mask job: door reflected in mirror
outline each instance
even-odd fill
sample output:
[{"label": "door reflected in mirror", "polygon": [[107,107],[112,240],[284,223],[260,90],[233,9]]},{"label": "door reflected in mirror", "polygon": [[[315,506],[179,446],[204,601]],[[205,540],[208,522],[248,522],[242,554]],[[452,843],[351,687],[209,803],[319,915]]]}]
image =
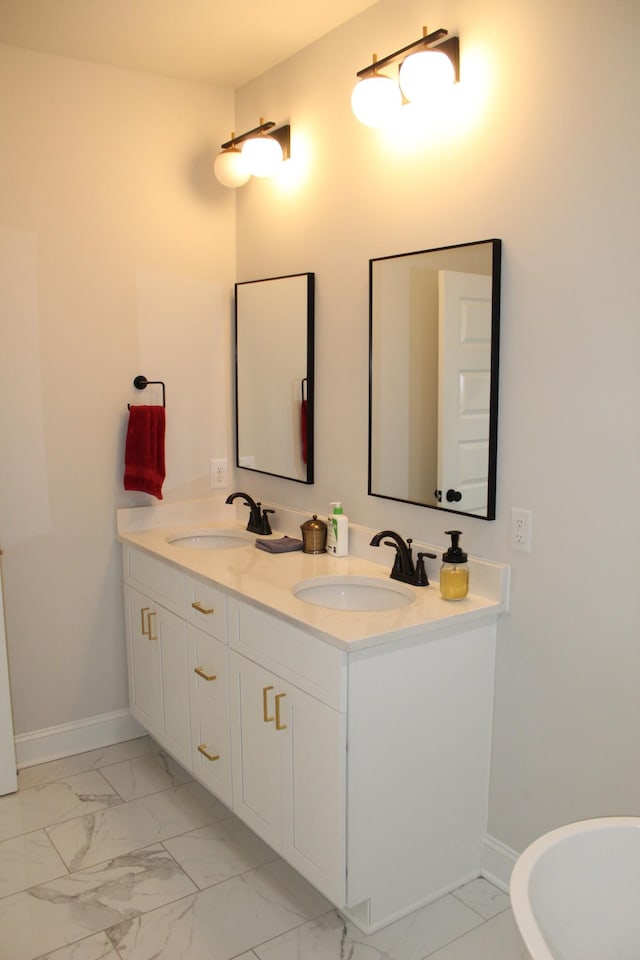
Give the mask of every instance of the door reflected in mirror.
[{"label": "door reflected in mirror", "polygon": [[314,364],[314,273],[235,283],[236,378],[236,466],[304,483],[313,484],[314,445],[313,438]]},{"label": "door reflected in mirror", "polygon": [[495,519],[500,299],[501,240],[493,239],[370,260],[369,494],[490,520]]}]

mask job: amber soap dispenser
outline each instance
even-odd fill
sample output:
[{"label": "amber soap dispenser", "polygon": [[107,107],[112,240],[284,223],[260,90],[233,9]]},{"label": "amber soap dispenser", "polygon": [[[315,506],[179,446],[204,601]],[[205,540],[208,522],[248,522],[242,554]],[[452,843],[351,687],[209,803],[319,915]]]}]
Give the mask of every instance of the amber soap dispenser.
[{"label": "amber soap dispenser", "polygon": [[469,579],[469,570],[467,564],[467,555],[459,546],[459,539],[461,531],[454,530],[445,532],[446,536],[451,536],[451,546],[442,556],[443,561],[440,572],[440,592],[442,597],[447,600],[456,600],[463,599],[468,595]]}]

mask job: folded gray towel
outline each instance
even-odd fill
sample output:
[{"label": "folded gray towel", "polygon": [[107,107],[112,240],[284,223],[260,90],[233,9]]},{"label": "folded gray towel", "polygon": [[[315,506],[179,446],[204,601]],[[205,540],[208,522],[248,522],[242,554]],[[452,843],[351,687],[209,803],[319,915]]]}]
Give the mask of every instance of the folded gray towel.
[{"label": "folded gray towel", "polygon": [[303,546],[302,540],[285,536],[281,538],[270,540],[257,539],[255,543],[256,547],[267,552],[274,553],[283,553],[301,550]]}]

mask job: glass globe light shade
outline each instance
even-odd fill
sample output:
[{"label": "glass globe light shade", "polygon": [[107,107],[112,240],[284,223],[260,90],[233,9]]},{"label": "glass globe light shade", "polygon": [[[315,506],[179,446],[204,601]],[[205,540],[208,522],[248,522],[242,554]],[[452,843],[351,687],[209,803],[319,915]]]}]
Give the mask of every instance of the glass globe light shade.
[{"label": "glass globe light shade", "polygon": [[455,70],[451,60],[443,51],[426,50],[408,56],[402,63],[399,73],[399,81],[402,92],[407,100],[413,103],[425,103],[452,86],[455,81]]},{"label": "glass globe light shade", "polygon": [[358,81],[354,86],[351,97],[351,104],[353,112],[359,121],[368,126],[379,127],[387,122],[401,105],[402,99],[400,90],[396,82],[391,78],[381,74],[374,74]]},{"label": "glass globe light shade", "polygon": [[242,149],[242,155],[251,174],[257,177],[269,177],[275,174],[283,159],[283,152],[280,143],[274,138],[267,135],[261,134],[244,142]]},{"label": "glass globe light shade", "polygon": [[239,149],[235,147],[230,147],[219,154],[214,163],[214,172],[216,177],[225,187],[234,188],[242,186],[249,180],[251,175],[247,165],[246,160]]}]

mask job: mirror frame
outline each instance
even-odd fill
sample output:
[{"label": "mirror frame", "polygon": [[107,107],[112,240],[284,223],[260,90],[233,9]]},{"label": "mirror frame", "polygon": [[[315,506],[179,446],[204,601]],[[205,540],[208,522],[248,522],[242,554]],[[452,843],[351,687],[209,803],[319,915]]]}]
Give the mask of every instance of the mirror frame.
[{"label": "mirror frame", "polygon": [[[369,259],[369,409],[368,442],[368,495],[380,498],[407,503],[461,516],[467,516],[482,520],[496,520],[496,486],[497,464],[499,369],[500,316],[502,240],[493,238],[484,240],[445,246]],[[491,338],[490,351],[491,355],[489,419],[487,494],[487,514],[470,513],[437,503],[431,504],[372,491],[373,467],[373,384],[374,362],[373,350],[374,316],[374,265],[381,262],[426,254],[435,254],[462,248],[479,246],[490,243],[492,252],[492,269]]]},{"label": "mirror frame", "polygon": [[[314,480],[314,354],[315,273],[309,272],[255,280],[236,282],[234,286],[235,410],[235,427],[236,467],[242,469],[305,484],[313,484]],[[264,285],[302,277],[306,277],[306,314],[300,318],[306,329],[306,406],[306,426],[307,438],[306,477],[295,477],[284,474],[240,464],[240,431],[239,362],[238,350],[239,340],[238,333],[240,320],[238,306],[238,288],[253,285]]]}]

